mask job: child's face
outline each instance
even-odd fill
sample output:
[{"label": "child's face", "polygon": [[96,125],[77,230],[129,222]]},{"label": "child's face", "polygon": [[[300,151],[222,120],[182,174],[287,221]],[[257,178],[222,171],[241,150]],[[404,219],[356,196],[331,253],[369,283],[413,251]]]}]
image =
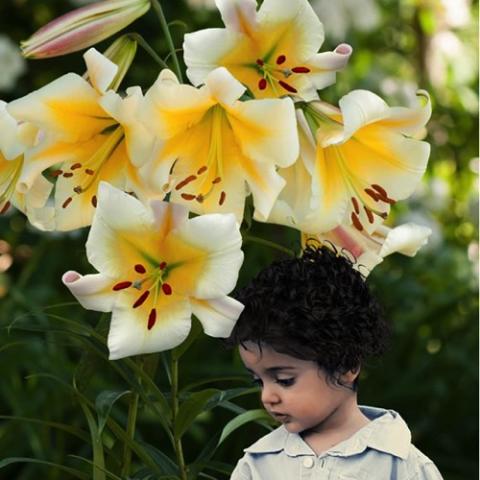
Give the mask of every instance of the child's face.
[{"label": "child's face", "polygon": [[[326,379],[326,375],[315,362],[302,360],[285,354],[279,353],[267,345],[262,345],[262,351],[255,343],[246,342],[245,347],[239,346],[239,352],[244,364],[258,382],[262,389],[261,400],[266,410],[276,419],[282,423],[289,432],[298,433],[308,430],[320,431],[325,429],[334,428],[343,422],[348,415],[352,406],[356,406],[356,396],[354,392],[346,388],[328,383]],[[353,381],[356,375],[352,373],[352,378],[345,379]]]}]

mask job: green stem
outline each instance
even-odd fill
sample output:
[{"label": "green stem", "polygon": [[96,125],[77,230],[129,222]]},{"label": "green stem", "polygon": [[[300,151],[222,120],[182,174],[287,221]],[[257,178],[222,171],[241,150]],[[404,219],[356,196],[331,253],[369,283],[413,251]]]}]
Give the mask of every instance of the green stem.
[{"label": "green stem", "polygon": [[[126,434],[129,439],[133,442],[134,440],[139,401],[140,396],[138,392],[132,392],[130,398]],[[124,444],[123,458],[121,474],[121,478],[127,478],[130,473],[131,462],[132,454],[131,448],[129,446],[127,441]],[[143,357],[140,361],[140,367],[144,366],[143,365]],[[140,376],[137,381],[141,382]]]},{"label": "green stem", "polygon": [[[175,431],[176,418],[178,413],[178,409],[179,405],[178,400],[178,359],[172,354],[171,365],[171,394],[172,407],[173,427]],[[181,438],[175,436],[175,449],[180,475],[181,480],[187,480],[187,475],[181,440]]]},{"label": "green stem", "polygon": [[166,39],[169,50],[172,56],[175,70],[180,83],[183,83],[183,78],[175,47],[174,46],[173,41],[168,24],[164,15],[161,5],[158,0],[151,0],[151,4],[155,11],[158,17],[163,31]]},{"label": "green stem", "polygon": [[294,251],[285,247],[282,246],[274,242],[257,237],[251,235],[247,235],[242,238],[246,242],[250,242],[255,243],[272,248],[287,254],[293,257],[297,256],[296,255]]},{"label": "green stem", "polygon": [[131,39],[136,41],[162,68],[169,68],[166,62],[158,55],[141,35],[137,33],[129,33],[128,35]]}]

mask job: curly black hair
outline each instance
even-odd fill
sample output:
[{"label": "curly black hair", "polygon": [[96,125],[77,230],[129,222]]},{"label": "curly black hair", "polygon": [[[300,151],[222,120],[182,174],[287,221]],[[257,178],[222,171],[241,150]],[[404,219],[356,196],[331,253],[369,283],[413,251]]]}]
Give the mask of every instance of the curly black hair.
[{"label": "curly black hair", "polygon": [[[330,381],[340,385],[339,376],[347,372],[357,370],[368,357],[381,355],[386,349],[391,329],[384,318],[382,309],[371,293],[361,273],[354,269],[351,261],[326,247],[308,246],[301,257],[275,262],[263,270],[244,288],[239,291],[234,297],[246,306],[226,342],[227,346],[234,347],[248,341],[254,342],[261,348],[263,343],[277,351],[297,358],[316,362]],[[352,388],[356,389],[357,381]]]}]

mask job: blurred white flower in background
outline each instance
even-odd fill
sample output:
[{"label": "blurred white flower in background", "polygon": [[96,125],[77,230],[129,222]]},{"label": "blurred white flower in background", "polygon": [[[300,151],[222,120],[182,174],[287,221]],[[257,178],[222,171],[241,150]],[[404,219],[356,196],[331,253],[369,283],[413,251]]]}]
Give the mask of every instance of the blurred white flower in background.
[{"label": "blurred white flower in background", "polygon": [[0,91],[8,91],[13,89],[19,76],[20,76],[27,70],[25,59],[22,57],[20,49],[14,42],[4,35],[0,35]]},{"label": "blurred white flower in background", "polygon": [[324,26],[327,36],[336,41],[345,40],[350,30],[367,31],[373,30],[380,24],[380,10],[376,4],[376,0],[312,0],[311,5],[318,15]]}]

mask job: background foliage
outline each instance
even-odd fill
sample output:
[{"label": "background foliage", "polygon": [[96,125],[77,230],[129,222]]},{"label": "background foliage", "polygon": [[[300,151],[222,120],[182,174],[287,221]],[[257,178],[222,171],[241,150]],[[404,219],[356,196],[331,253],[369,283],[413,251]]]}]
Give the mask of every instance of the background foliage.
[{"label": "background foliage", "polygon": [[[395,330],[391,351],[378,363],[366,366],[361,376],[360,403],[393,408],[402,414],[411,428],[415,444],[437,463],[446,480],[472,479],[478,477],[478,323],[478,130],[477,3],[464,0],[397,0],[359,1],[355,11],[353,2],[311,0],[322,14],[328,36],[322,49],[332,49],[340,32],[355,50],[348,68],[338,76],[338,83],[324,91],[324,99],[334,102],[350,90],[363,87],[381,95],[391,104],[409,104],[417,87],[427,89],[432,95],[434,114],[428,126],[428,139],[432,145],[431,163],[421,188],[410,201],[395,208],[391,219],[396,223],[407,219],[430,226],[434,232],[429,245],[412,260],[397,255],[386,259],[368,279],[385,306]],[[102,390],[124,391],[129,388],[121,374],[106,361],[87,351],[80,335],[66,335],[59,317],[64,316],[81,330],[82,326],[97,326],[101,316],[78,307],[60,283],[61,274],[68,269],[90,271],[84,255],[85,232],[39,234],[15,211],[0,218],[0,413],[0,457],[25,456],[66,465],[82,464],[70,455],[91,456],[81,432],[87,432],[86,422],[71,390],[52,378],[57,377],[70,386],[74,375],[82,392],[93,401]],[[20,42],[46,22],[83,2],[20,0],[3,0],[0,5],[0,97],[6,101],[17,98],[69,71],[83,73],[82,55],[71,55],[53,60],[22,62],[5,38]],[[232,383],[221,382],[220,388],[231,388],[248,383],[237,356],[213,339],[202,335],[182,360],[180,375],[180,388],[199,379],[232,376]],[[172,26],[177,47],[184,32],[222,24],[217,11],[208,9],[209,1],[163,2],[168,20],[180,20]],[[185,438],[185,457],[194,459],[217,430],[235,415],[228,408],[204,411]],[[220,462],[233,465],[247,445],[265,432],[264,427],[249,423],[226,440],[214,458]],[[0,470],[0,478],[21,480],[70,478],[65,472],[46,466],[16,464]],[[239,284],[244,284],[257,270],[282,254],[267,247],[246,242],[246,257]],[[158,67],[140,50],[124,85],[138,84],[147,89],[158,74]],[[163,449],[158,419],[148,407],[140,410],[137,438]],[[285,228],[253,224],[252,232],[298,250],[298,234]],[[129,28],[140,30],[157,50],[167,55],[167,48],[154,17],[147,15]],[[125,423],[126,402],[123,396],[114,404],[111,417],[121,424]],[[245,408],[259,408],[257,395],[246,395],[235,401]],[[155,379],[161,389],[166,385],[165,371],[159,367]],[[71,425],[71,432],[54,428],[46,423],[55,422]],[[29,417],[41,423],[7,419],[3,416]],[[342,32],[335,25],[335,8],[343,20]],[[371,16],[359,24],[358,15]]]}]

